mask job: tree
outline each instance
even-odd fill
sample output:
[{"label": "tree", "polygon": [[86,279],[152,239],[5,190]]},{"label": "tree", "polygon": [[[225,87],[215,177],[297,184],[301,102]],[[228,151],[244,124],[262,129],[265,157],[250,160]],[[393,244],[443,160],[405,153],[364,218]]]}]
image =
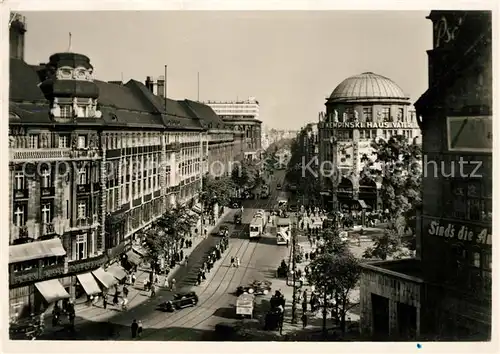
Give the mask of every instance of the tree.
[{"label": "tree", "polygon": [[323,331],[325,338],[327,334],[327,329],[326,322],[329,305],[333,305],[334,312],[336,319],[340,322],[343,333],[345,333],[345,320],[347,313],[352,306],[349,300],[349,294],[357,285],[361,272],[359,261],[350,251],[347,245],[340,238],[339,231],[336,227],[326,230],[323,234],[325,241],[325,245],[319,255],[309,264],[310,270],[308,277],[309,283],[314,284],[320,293],[323,300]]},{"label": "tree", "polygon": [[[178,204],[163,214],[155,224],[153,229],[149,231],[146,240],[146,245],[152,256],[152,260],[158,261],[163,254],[168,254],[171,249],[177,252],[180,240],[191,233],[191,229],[197,218],[191,213],[189,208],[185,205]],[[150,239],[148,242],[148,236]]]},{"label": "tree", "polygon": [[230,202],[233,193],[234,187],[233,180],[229,177],[225,176],[217,178],[208,175],[203,177],[202,186],[202,190],[200,195],[200,199],[204,206],[205,210],[213,210],[214,205],[217,204],[220,206],[228,206]]},{"label": "tree", "polygon": [[421,204],[421,158],[422,154],[421,146],[408,141],[405,136],[397,135],[392,137],[386,141],[380,138],[378,142],[374,140],[371,145],[374,150],[374,160],[365,155],[361,160],[365,164],[362,174],[381,183],[380,193],[384,208],[388,210],[389,222],[384,234],[374,239],[375,244],[365,251],[364,257],[386,259],[390,257],[400,257],[406,254],[405,248],[414,244],[416,224],[416,213]]},{"label": "tree", "polygon": [[234,184],[240,188],[249,189],[254,187],[258,177],[258,170],[256,164],[251,161],[244,160],[234,166],[231,177]]}]

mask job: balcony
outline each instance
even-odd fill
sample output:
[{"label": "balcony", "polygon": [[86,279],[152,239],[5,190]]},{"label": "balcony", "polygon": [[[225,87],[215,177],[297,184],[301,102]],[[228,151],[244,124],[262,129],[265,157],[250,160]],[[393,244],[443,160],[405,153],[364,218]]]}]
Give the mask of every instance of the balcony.
[{"label": "balcony", "polygon": [[78,184],[77,187],[77,194],[86,194],[90,193],[91,187],[91,185],[89,184]]},{"label": "balcony", "polygon": [[41,197],[54,197],[55,195],[55,188],[53,187],[42,187],[41,190]]},{"label": "balcony", "polygon": [[35,267],[15,272],[10,272],[9,277],[9,285],[17,285],[30,282],[36,282],[60,276],[64,274],[64,264],[57,264],[41,267]]},{"label": "balcony", "polygon": [[17,233],[18,237],[16,237],[20,239],[24,238],[28,238],[29,236],[28,231],[28,227],[25,225],[17,227]]},{"label": "balcony", "polygon": [[88,271],[94,270],[98,268],[104,264],[108,261],[108,256],[105,254],[103,254],[98,256],[69,262],[68,267],[68,273],[71,274]]},{"label": "balcony", "polygon": [[75,227],[77,228],[81,228],[90,227],[92,224],[92,219],[87,217],[88,218],[79,218],[75,223]]},{"label": "balcony", "polygon": [[29,191],[26,187],[26,189],[20,189],[14,190],[14,194],[13,192],[14,198],[15,200],[22,199],[27,199],[29,196]]},{"label": "balcony", "polygon": [[83,149],[81,150],[74,150],[70,151],[69,156],[70,158],[75,159],[90,159],[94,160],[102,158],[101,157],[97,149]]},{"label": "balcony", "polygon": [[43,236],[55,234],[55,228],[53,223],[44,223],[43,225],[42,223],[42,228],[41,235]]}]

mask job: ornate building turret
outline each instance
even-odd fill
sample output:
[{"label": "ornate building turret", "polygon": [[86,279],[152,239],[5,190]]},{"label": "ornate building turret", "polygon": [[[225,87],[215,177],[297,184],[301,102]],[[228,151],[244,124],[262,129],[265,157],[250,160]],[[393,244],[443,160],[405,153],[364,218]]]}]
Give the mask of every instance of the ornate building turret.
[{"label": "ornate building turret", "polygon": [[101,118],[102,115],[97,106],[97,99],[99,95],[99,91],[97,86],[92,79],[93,67],[90,63],[90,59],[85,55],[67,52],[65,53],[57,53],[51,56],[48,64],[46,64],[44,75],[45,78],[40,87],[47,99],[50,101],[51,107],[50,113],[54,120],[59,121],[63,121],[72,120],[78,118]]}]

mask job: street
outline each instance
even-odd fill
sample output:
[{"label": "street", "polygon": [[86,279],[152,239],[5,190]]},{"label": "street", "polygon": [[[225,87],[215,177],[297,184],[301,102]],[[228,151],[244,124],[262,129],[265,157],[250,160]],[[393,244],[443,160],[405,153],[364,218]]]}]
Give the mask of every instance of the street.
[{"label": "street", "polygon": [[[276,239],[268,235],[254,241],[248,239],[248,225],[257,209],[270,209],[274,207],[278,193],[276,183],[283,183],[284,171],[277,171],[270,188],[271,194],[269,199],[244,200],[243,220],[241,225],[234,225],[233,220],[234,211],[228,214],[221,223],[228,226],[230,234],[229,247],[207,277],[206,281],[199,286],[195,285],[197,272],[203,261],[203,257],[218,241],[219,237],[211,235],[198,246],[190,255],[188,265],[180,268],[174,275],[177,281],[177,291],[194,290],[200,298],[197,306],[183,309],[172,313],[162,312],[156,308],[159,304],[172,298],[173,293],[166,289],[161,289],[156,296],[126,311],[118,311],[109,321],[113,330],[108,333],[102,330],[96,330],[98,322],[106,322],[101,320],[102,308],[96,307],[87,310],[92,312],[91,321],[77,318],[76,334],[72,336],[82,340],[102,339],[106,337],[118,340],[131,340],[130,325],[134,319],[142,321],[144,328],[141,340],[205,340],[218,322],[237,321],[234,306],[236,301],[235,290],[240,285],[245,285],[257,279],[268,279],[272,281],[275,277],[275,272],[282,259],[287,259],[289,251],[286,246],[276,244]],[[230,267],[230,257],[238,257],[241,262],[240,267]],[[148,296],[147,292],[138,296]]]}]

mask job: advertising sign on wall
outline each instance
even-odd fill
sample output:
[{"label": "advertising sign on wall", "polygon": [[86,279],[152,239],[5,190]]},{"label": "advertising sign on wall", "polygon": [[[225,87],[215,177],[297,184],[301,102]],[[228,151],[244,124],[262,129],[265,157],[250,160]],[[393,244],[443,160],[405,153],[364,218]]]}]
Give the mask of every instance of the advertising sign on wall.
[{"label": "advertising sign on wall", "polygon": [[438,220],[430,219],[427,229],[428,235],[457,240],[477,244],[488,245],[492,245],[491,231],[491,227],[480,227],[482,226],[451,222],[444,220]]}]

